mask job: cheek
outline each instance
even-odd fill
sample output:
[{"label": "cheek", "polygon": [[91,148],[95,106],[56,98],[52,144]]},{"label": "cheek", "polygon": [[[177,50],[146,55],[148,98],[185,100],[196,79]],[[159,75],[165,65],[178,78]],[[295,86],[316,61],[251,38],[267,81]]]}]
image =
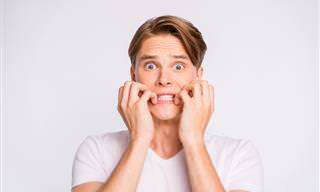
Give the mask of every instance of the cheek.
[{"label": "cheek", "polygon": [[153,85],[155,83],[157,76],[157,74],[148,72],[149,73],[143,72],[139,73],[138,74],[137,79],[139,83],[141,83],[147,85]]},{"label": "cheek", "polygon": [[197,78],[196,76],[192,74],[190,74],[181,76],[180,77],[176,79],[176,81],[179,86],[179,87],[183,87],[183,86],[192,82],[198,79]]}]

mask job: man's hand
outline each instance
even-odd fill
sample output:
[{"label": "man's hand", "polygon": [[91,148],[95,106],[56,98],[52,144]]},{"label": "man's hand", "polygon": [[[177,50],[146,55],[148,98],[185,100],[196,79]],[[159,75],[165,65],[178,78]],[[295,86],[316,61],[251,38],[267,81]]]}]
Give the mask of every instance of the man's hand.
[{"label": "man's hand", "polygon": [[211,116],[214,111],[214,91],[213,86],[206,81],[201,80],[185,85],[179,93],[177,98],[175,98],[175,103],[179,103],[179,99],[181,99],[183,103],[183,109],[180,121],[179,130],[179,135],[181,142],[199,142],[203,141],[204,133]]},{"label": "man's hand", "polygon": [[157,95],[149,90],[148,90],[146,85],[139,83],[131,81],[126,81],[124,85],[119,88],[118,101],[118,110],[122,117],[125,123],[128,128],[131,135],[131,139],[146,139],[147,141],[151,141],[153,137],[154,130],[154,126],[152,117],[147,104],[157,104]]}]

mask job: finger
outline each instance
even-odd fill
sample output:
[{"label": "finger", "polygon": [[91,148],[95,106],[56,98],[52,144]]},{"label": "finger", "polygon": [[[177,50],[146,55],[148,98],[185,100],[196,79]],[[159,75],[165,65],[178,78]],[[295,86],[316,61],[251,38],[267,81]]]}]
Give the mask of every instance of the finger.
[{"label": "finger", "polygon": [[191,83],[185,86],[185,88],[190,94],[190,92],[192,93],[191,97],[195,99],[193,100],[200,101],[201,101],[201,84],[200,86],[199,82],[195,81],[197,82]]},{"label": "finger", "polygon": [[192,83],[190,83],[185,85],[184,85],[182,89],[182,90],[185,89],[190,97],[193,97],[193,88]]},{"label": "finger", "polygon": [[214,98],[214,89],[212,85],[209,85],[209,90],[210,104],[210,109],[212,113],[215,109]]},{"label": "finger", "polygon": [[176,93],[173,99],[174,99],[174,104],[176,105],[180,105],[181,101],[180,92],[178,93]]},{"label": "finger", "polygon": [[211,101],[210,102],[210,98],[209,91],[210,93],[209,89],[209,85],[208,82],[203,80],[203,81],[200,82],[202,90],[202,97],[203,103],[207,105],[208,106]]},{"label": "finger", "polygon": [[157,104],[158,98],[157,94],[153,92],[150,92],[153,94],[149,97],[151,97],[151,104],[152,102],[155,106]]},{"label": "finger", "polygon": [[123,119],[124,122],[128,129],[129,127],[130,129],[130,126],[128,122],[125,114],[122,107],[121,108],[121,103],[123,96],[124,85],[123,87],[122,85],[119,89],[118,98],[118,110],[120,114],[122,119]]},{"label": "finger", "polygon": [[121,103],[123,95],[123,92],[124,86],[122,86],[119,88],[118,95],[118,111],[121,111]]},{"label": "finger", "polygon": [[195,100],[200,102],[201,100],[202,102],[201,97],[202,93],[201,92],[201,86],[199,82],[197,82],[193,84],[193,95],[194,95],[193,97]]},{"label": "finger", "polygon": [[126,81],[124,85],[119,88],[118,101],[118,110],[122,118],[128,129],[130,128],[130,125],[128,121],[127,122],[127,117],[125,111],[126,106],[127,108],[128,93],[130,88],[130,84],[133,82],[127,81]]},{"label": "finger", "polygon": [[129,95],[129,99],[128,104],[131,105],[132,105],[138,101],[140,97],[139,94],[141,92],[145,92],[143,91],[147,90],[147,86],[143,84],[134,82],[134,83],[131,84]]},{"label": "finger", "polygon": [[138,102],[143,102],[147,103],[150,99],[151,101],[151,103],[156,104],[157,104],[157,95],[155,93],[148,90],[144,91],[144,92],[140,98]]},{"label": "finger", "polygon": [[188,93],[187,89],[184,88],[180,93],[180,95],[179,93],[181,100],[182,98],[183,103],[189,103],[191,100],[191,98],[189,94]]},{"label": "finger", "polygon": [[123,90],[121,103],[120,105],[122,109],[125,109],[127,107],[128,103],[129,95],[130,87],[132,83],[132,81],[127,81],[124,83],[124,87]]}]

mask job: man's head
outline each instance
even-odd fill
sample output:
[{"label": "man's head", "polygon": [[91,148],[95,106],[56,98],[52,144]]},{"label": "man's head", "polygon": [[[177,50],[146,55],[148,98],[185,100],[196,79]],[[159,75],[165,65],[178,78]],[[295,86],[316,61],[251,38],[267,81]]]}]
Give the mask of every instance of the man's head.
[{"label": "man's head", "polygon": [[144,41],[148,38],[156,36],[160,34],[169,34],[179,39],[188,55],[194,66],[198,69],[200,68],[207,48],[206,44],[204,41],[200,32],[193,24],[186,20],[182,18],[174,16],[166,15],[164,16],[156,17],[148,20],[138,28],[130,44],[128,51],[131,62],[131,64],[135,66],[136,64],[137,55]]},{"label": "man's head", "polygon": [[193,81],[201,79],[203,71],[201,64],[207,47],[200,32],[189,22],[181,18],[173,16],[161,16],[147,21],[137,30],[131,42],[129,49],[129,54],[131,61],[131,74],[132,80],[147,85],[147,87],[158,95],[158,105],[150,105],[150,110],[154,117],[161,120],[168,120],[177,118],[181,111],[181,106],[173,104],[173,97],[181,90],[183,86]]}]

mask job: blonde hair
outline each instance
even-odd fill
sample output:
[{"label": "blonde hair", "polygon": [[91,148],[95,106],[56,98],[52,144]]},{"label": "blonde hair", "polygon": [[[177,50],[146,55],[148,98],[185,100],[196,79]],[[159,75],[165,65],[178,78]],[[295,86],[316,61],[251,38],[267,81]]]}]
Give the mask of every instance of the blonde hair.
[{"label": "blonde hair", "polygon": [[165,33],[172,35],[176,37],[180,40],[184,47],[190,59],[195,67],[198,68],[201,66],[207,48],[206,44],[203,39],[201,32],[190,22],[182,18],[175,16],[167,15],[156,17],[148,20],[140,26],[134,35],[129,47],[128,52],[132,65],[136,65],[136,57],[141,47],[143,42],[148,38],[156,35]]}]

